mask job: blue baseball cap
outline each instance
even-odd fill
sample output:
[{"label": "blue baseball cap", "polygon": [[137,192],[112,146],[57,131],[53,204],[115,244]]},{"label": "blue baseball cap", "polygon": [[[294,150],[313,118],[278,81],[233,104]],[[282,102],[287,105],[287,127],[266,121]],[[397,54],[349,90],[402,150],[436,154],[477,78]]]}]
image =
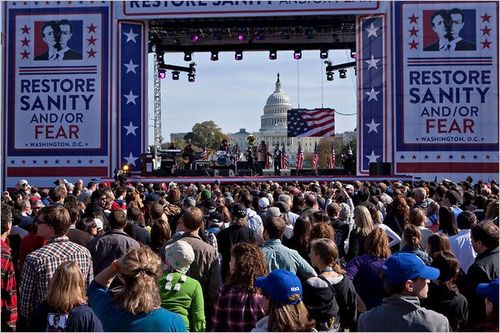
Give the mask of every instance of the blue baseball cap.
[{"label": "blue baseball cap", "polygon": [[272,272],[268,275],[264,277],[257,277],[255,281],[255,286],[261,288],[268,297],[274,301],[281,304],[298,304],[302,299],[302,286],[298,277],[293,273],[286,270],[279,269]]},{"label": "blue baseball cap", "polygon": [[477,285],[476,289],[476,293],[479,295],[484,296],[490,300],[494,305],[498,305],[499,303],[499,280],[498,278],[494,280],[493,280],[488,283],[481,283]]},{"label": "blue baseball cap", "polygon": [[418,278],[433,280],[435,280],[439,277],[440,273],[439,269],[432,267],[426,265],[419,257],[414,254],[408,253],[398,253],[389,257],[384,264],[383,268],[388,285],[398,285],[403,284],[408,280],[412,280]]}]

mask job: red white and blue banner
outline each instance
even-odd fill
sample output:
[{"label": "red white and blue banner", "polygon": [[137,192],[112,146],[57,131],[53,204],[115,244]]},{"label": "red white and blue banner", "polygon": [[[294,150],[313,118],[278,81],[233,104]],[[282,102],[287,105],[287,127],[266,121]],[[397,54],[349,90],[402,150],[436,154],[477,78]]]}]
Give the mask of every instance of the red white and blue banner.
[{"label": "red white and blue banner", "polygon": [[394,133],[395,147],[394,160],[396,174],[470,174],[475,173],[498,174],[498,162],[499,99],[498,90],[498,2],[435,2],[403,2],[395,4],[395,29],[400,34],[395,34],[395,83],[395,116]]},{"label": "red white and blue banner", "polygon": [[331,137],[335,136],[335,110],[326,108],[319,109],[291,109],[287,111],[287,137],[324,137],[326,136]]}]

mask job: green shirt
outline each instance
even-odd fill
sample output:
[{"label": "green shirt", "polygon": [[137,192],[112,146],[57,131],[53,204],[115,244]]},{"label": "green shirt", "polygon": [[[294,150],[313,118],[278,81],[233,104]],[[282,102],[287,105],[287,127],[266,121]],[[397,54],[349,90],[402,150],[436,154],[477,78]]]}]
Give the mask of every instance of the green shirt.
[{"label": "green shirt", "polygon": [[[178,272],[172,273],[165,273],[159,281],[159,287],[161,298],[161,306],[180,315],[184,321],[188,331],[199,332],[205,331],[206,325],[204,310],[204,303],[202,289],[200,283],[196,280],[187,276]],[[172,289],[170,291],[165,288],[168,274],[171,274],[173,278],[171,282]],[[181,286],[179,291],[175,291],[174,287],[178,282]],[[186,276],[186,282],[181,282],[179,281],[182,275]]]}]

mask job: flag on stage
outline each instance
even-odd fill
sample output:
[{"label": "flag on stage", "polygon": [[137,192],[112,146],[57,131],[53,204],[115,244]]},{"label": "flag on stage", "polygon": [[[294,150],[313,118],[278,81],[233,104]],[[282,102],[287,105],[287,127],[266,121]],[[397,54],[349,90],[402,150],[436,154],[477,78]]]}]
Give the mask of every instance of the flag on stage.
[{"label": "flag on stage", "polygon": [[200,155],[200,160],[207,160],[208,156],[206,146],[204,146],[202,151]]},{"label": "flag on stage", "polygon": [[281,164],[281,168],[284,169],[288,169],[289,165],[288,156],[286,155],[285,146],[283,143],[282,147]]},{"label": "flag on stage", "polygon": [[287,115],[287,137],[319,137],[328,136],[332,137],[335,135],[334,110],[332,109],[289,109]]},{"label": "flag on stage", "polygon": [[301,170],[303,167],[304,158],[304,154],[301,147],[301,144],[299,143],[297,155],[296,160],[296,170]]},{"label": "flag on stage", "polygon": [[312,161],[311,165],[314,170],[317,170],[318,166],[319,156],[318,147],[317,143],[315,143],[314,152],[313,151]]},{"label": "flag on stage", "polygon": [[332,143],[331,150],[329,158],[329,169],[335,169],[335,162],[336,158],[335,151],[333,144]]}]

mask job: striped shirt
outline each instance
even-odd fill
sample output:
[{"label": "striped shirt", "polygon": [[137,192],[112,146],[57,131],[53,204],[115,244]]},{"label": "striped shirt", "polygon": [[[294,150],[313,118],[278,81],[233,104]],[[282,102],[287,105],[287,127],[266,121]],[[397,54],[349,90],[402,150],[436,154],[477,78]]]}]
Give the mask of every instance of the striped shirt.
[{"label": "striped shirt", "polygon": [[19,311],[23,318],[29,320],[34,307],[44,301],[47,295],[49,283],[51,278],[60,264],[67,261],[73,261],[79,264],[87,287],[93,279],[93,268],[91,255],[87,248],[70,241],[67,236],[50,238],[47,245],[29,254],[26,258],[21,276],[20,293],[20,300]]}]

